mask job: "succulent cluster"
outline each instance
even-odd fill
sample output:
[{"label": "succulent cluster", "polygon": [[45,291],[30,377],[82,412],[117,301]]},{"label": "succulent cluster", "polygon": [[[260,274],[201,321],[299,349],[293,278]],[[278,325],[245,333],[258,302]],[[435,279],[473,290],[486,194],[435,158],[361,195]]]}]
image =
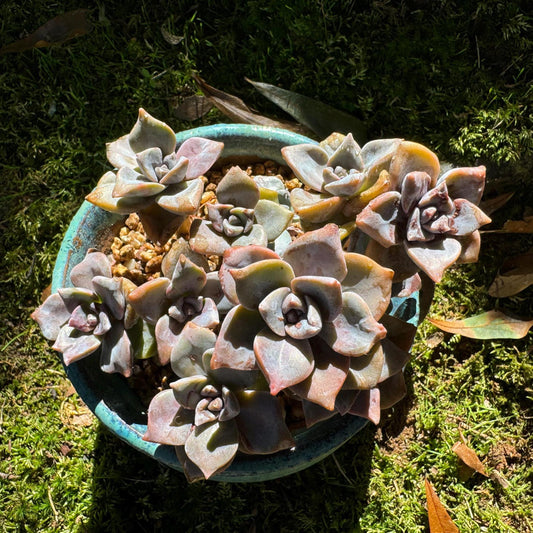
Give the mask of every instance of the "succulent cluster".
[{"label": "succulent cluster", "polygon": [[[303,186],[288,190],[282,178],[250,175],[238,166],[231,167],[217,184],[211,202],[201,205],[206,173],[222,153],[223,143],[192,137],[178,146],[172,129],[141,110],[131,133],[107,145],[108,160],[117,168],[105,174],[87,200],[102,208],[119,214],[137,213],[149,239],[162,246],[172,234],[174,240],[161,262],[161,272],[136,285],[124,277],[112,277],[114,257],[94,250],[70,272],[73,287],[60,289],[32,314],[67,365],[100,350],[102,371],[130,376],[136,360],[151,358],[159,366],[169,365],[176,377],[150,400],[145,440],[173,446],[189,480],[208,478],[228,467],[238,452],[265,455],[295,446],[292,431],[297,424],[307,427],[336,415],[358,415],[378,423],[381,409],[389,408],[406,394],[403,374],[416,328],[397,317],[390,299],[400,285],[405,295],[417,289],[421,270],[436,283],[451,264],[476,260],[479,247],[479,227],[491,220],[477,207],[484,187],[485,167],[453,169],[441,175],[437,157],[424,146],[399,139],[375,140],[360,148],[351,135],[333,134],[320,144],[286,146],[281,153]],[[365,254],[355,253],[354,242],[365,241]]]}]

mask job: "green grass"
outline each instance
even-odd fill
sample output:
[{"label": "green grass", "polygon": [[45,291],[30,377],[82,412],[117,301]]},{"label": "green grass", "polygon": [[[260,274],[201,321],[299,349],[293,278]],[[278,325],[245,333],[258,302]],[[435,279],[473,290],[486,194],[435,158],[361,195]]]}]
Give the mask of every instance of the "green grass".
[{"label": "green grass", "polygon": [[[66,531],[311,531],[427,532],[428,528],[423,479],[427,476],[462,532],[525,532],[533,530],[532,410],[533,400],[532,333],[520,341],[476,341],[440,333],[426,321],[420,329],[407,372],[409,395],[375,428],[369,426],[327,460],[287,479],[249,485],[203,482],[188,486],[179,472],[170,471],[127,447],[98,424],[71,390],[58,359],[29,318],[51,278],[54,259],[71,216],[106,168],[105,143],[129,130],[141,105],[177,130],[224,120],[216,110],[194,123],[180,122],[172,115],[176,101],[196,92],[190,73],[196,71],[211,84],[239,96],[265,113],[280,113],[242,80],[244,76],[295,90],[358,116],[367,123],[370,138],[400,136],[425,143],[454,164],[487,164],[489,193],[518,190],[510,205],[494,216],[497,228],[508,218],[520,219],[532,204],[531,46],[525,1],[451,2],[308,2],[207,0],[196,2],[89,2],[94,31],[60,46],[0,56],[0,168],[3,197],[0,203],[0,260],[3,273],[0,291],[0,532]],[[511,299],[494,300],[486,291],[504,258],[532,246],[530,237],[485,235],[480,263],[451,270],[437,291],[431,315],[448,318],[469,316],[496,307],[529,319],[533,316],[532,288]],[[19,2],[5,0],[0,7],[0,46],[25,35],[58,14],[80,6],[71,2]],[[478,474],[461,482],[452,448],[461,432],[491,471],[496,470],[510,483],[507,488]],[[178,45],[166,43],[159,28],[184,37]]]}]

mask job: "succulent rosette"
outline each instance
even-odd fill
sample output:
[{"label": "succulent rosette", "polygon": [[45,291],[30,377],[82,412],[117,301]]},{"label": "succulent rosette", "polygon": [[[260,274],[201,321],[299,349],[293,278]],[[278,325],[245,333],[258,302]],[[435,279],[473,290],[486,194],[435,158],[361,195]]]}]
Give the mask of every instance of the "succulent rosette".
[{"label": "succulent rosette", "polygon": [[273,453],[295,445],[292,436],[284,421],[284,410],[281,400],[270,395],[267,390],[257,389],[257,382],[261,387],[261,378],[257,372],[242,371],[225,369],[213,370],[211,363],[216,337],[213,331],[188,322],[179,340],[173,347],[170,361],[173,370],[181,378],[170,384],[170,388],[159,393],[152,399],[148,411],[148,426],[143,440],[176,446],[177,455],[189,480],[206,479],[228,467],[238,452],[261,454]]},{"label": "succulent rosette", "polygon": [[394,187],[394,179],[390,177],[389,169],[391,161],[401,143],[401,139],[387,139],[371,141],[360,148],[351,134],[345,136],[338,133],[334,133],[319,144],[303,144],[284,147],[282,153],[284,158],[295,174],[309,190],[298,188],[292,190],[290,197],[292,206],[301,219],[304,226],[311,226],[333,221],[341,223],[349,222],[372,198]]},{"label": "succulent rosette", "polygon": [[485,182],[485,166],[451,169],[438,177],[440,168],[437,157],[426,148],[415,143],[408,143],[414,149],[405,155],[400,166],[398,190],[386,192],[370,202],[356,218],[357,228],[368,235],[372,240],[365,254],[395,271],[395,281],[402,281],[423,270],[434,283],[440,281],[446,269],[454,263],[476,262],[480,245],[479,228],[492,220],[477,206],[481,199]]},{"label": "succulent rosette", "polygon": [[168,364],[173,345],[178,342],[184,327],[190,322],[200,327],[212,329],[219,325],[219,315],[215,301],[221,291],[217,273],[206,273],[203,267],[197,264],[184,253],[180,253],[175,263],[170,264],[172,271],[170,278],[162,276],[146,282],[129,293],[128,300],[134,310],[142,319],[148,328],[152,328],[157,346],[157,353],[160,364]]},{"label": "succulent rosette", "polygon": [[83,261],[76,265],[72,270],[70,276],[73,287],[58,289],[57,293],[50,295],[43,304],[32,313],[32,318],[37,321],[44,336],[49,340],[55,341],[53,348],[63,354],[63,360],[66,366],[101,349],[100,355],[101,369],[105,372],[112,373],[117,372],[129,377],[132,372],[133,349],[125,327],[125,322],[132,322],[127,317],[126,295],[135,285],[123,278],[112,278],[111,265],[106,255],[100,252],[89,252]]},{"label": "succulent rosette", "polygon": [[393,275],[392,271],[359,254],[343,252],[337,225],[328,224],[324,228],[307,233],[292,242],[281,257],[270,250],[256,246],[233,248],[225,253],[219,274],[226,297],[237,305],[225,316],[216,343],[211,368],[231,368],[239,370],[250,370],[259,367],[266,378],[272,395],[288,390],[299,398],[316,404],[331,412],[337,411],[348,412],[360,390],[368,391],[401,370],[408,357],[405,351],[388,342],[381,342],[388,332],[379,321],[389,305]]},{"label": "succulent rosette", "polygon": [[147,233],[154,241],[165,242],[189,215],[195,214],[199,207],[204,188],[203,182],[199,177],[211,167],[219,156],[223,148],[223,143],[199,137],[189,138],[176,149],[176,137],[174,131],[166,124],[149,115],[144,109],[140,109],[138,119],[130,133],[109,144],[106,149],[109,162],[117,168],[117,172],[106,172],[86,199],[105,210],[121,214],[137,212]]},{"label": "succulent rosette", "polygon": [[275,200],[261,198],[261,191],[267,187],[261,187],[238,166],[233,166],[224,176],[216,188],[217,203],[207,205],[207,220],[195,219],[192,223],[190,230],[190,239],[189,243],[193,251],[206,255],[221,255],[233,246],[243,246],[253,244],[264,246],[276,240],[288,226],[293,217],[293,213],[277,201],[278,192],[274,191]]}]

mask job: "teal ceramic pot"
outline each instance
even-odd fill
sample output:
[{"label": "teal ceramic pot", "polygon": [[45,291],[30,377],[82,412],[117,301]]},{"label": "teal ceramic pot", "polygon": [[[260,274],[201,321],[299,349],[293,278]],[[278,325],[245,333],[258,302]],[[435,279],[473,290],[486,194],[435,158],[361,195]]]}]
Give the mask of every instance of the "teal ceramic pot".
[{"label": "teal ceramic pot", "polygon": [[[143,441],[147,420],[146,409],[121,375],[103,373],[99,367],[99,356],[95,354],[65,368],[67,375],[82,399],[100,420],[110,431],[133,447],[172,468],[182,470],[172,447]],[[265,456],[238,455],[228,469],[210,479],[229,482],[251,482],[269,480],[292,474],[320,461],[341,446],[365,426],[367,422],[364,418],[352,416],[336,417],[295,434],[296,448]],[[283,146],[304,143],[316,143],[306,137],[282,129],[240,124],[221,124],[188,130],[177,134],[178,144],[190,137],[199,136],[224,142],[225,147],[221,157],[232,162],[246,162],[272,160],[284,164],[280,151]],[[53,274],[52,291],[71,285],[69,277],[71,269],[84,258],[89,248],[97,248],[109,239],[122,223],[125,217],[106,212],[85,201],[73,218],[61,245]],[[396,314],[416,324],[418,311],[418,298],[395,300]]]}]

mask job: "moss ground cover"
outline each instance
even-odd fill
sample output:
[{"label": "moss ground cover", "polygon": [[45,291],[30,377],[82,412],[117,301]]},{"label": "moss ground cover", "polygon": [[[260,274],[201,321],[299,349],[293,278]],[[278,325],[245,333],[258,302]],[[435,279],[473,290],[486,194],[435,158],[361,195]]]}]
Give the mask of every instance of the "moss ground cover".
[{"label": "moss ground cover", "polygon": [[[297,91],[354,114],[366,122],[370,138],[400,136],[422,142],[456,165],[488,165],[488,193],[517,190],[513,202],[494,215],[494,227],[526,215],[532,204],[531,46],[525,1],[451,2],[306,2],[208,1],[196,5],[189,2],[88,2],[93,31],[59,46],[0,56],[0,167],[3,197],[0,203],[0,258],[3,273],[0,290],[0,531],[9,531],[399,531],[427,531],[423,477],[429,478],[461,531],[527,532],[533,529],[531,416],[533,399],[532,333],[518,341],[477,341],[441,333],[427,322],[421,327],[408,369],[409,395],[377,428],[368,427],[326,461],[290,478],[253,485],[200,483],[188,486],[182,476],[140,455],[101,428],[72,390],[55,355],[29,318],[50,278],[55,256],[71,216],[106,168],[104,144],[129,129],[140,105],[178,130],[225,120],[214,110],[197,123],[181,122],[173,116],[174,103],[196,91],[191,75],[195,71],[213,85],[241,97],[268,114],[277,111],[242,80],[246,76]],[[532,288],[513,298],[497,301],[486,290],[506,256],[531,248],[531,237],[485,234],[480,263],[449,272],[437,292],[431,314],[440,318],[462,318],[496,307],[526,318],[533,318]],[[17,40],[62,12],[81,7],[73,2],[5,2],[0,7],[0,45]],[[462,433],[490,470],[496,470],[509,482],[506,488],[477,474],[461,482],[452,448]],[[161,28],[184,39],[174,46],[164,39]]]}]

